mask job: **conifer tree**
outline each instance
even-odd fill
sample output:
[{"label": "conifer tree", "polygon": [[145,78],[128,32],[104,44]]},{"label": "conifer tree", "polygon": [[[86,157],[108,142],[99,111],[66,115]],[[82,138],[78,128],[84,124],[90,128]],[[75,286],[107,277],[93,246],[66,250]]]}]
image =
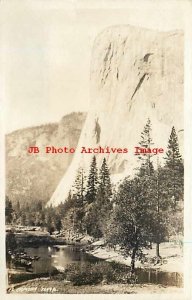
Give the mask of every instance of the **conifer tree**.
[{"label": "conifer tree", "polygon": [[84,210],[85,189],[85,176],[83,168],[79,168],[77,172],[77,174],[73,187],[72,191],[73,191],[74,206],[73,209],[73,224],[74,230],[78,231],[82,231],[83,224]]},{"label": "conifer tree", "polygon": [[106,225],[109,220],[110,212],[112,208],[111,198],[112,196],[112,189],[109,171],[106,160],[104,157],[101,167],[99,171],[99,174],[98,187],[96,200],[93,207],[94,210],[96,215],[98,216],[96,221],[98,230],[100,236],[104,235]]},{"label": "conifer tree", "polygon": [[[139,143],[139,144],[141,147],[146,149],[151,148],[152,145],[154,144],[152,138],[152,127],[150,119],[148,118],[146,125],[145,124],[144,129],[141,134],[141,139]],[[151,159],[154,155],[153,153],[141,153],[143,154],[139,154],[138,159],[142,162],[140,170],[141,176],[142,174],[144,175],[146,174],[150,176],[154,171],[153,165]]]},{"label": "conifer tree", "polygon": [[[148,210],[150,210],[150,214],[152,217],[153,209],[153,204],[155,197],[155,188],[154,173],[154,169],[153,164],[151,159],[154,154],[153,154],[149,152],[148,153],[144,153],[140,154],[138,158],[141,162],[141,163],[138,174],[136,175],[139,177],[141,186],[142,186],[143,192],[143,196],[144,194],[146,201],[147,199]],[[150,148],[153,144],[152,135],[152,127],[150,119],[148,118],[146,125],[145,124],[144,129],[141,134],[141,139],[139,143],[142,148],[146,148],[146,149]]]},{"label": "conifer tree", "polygon": [[97,194],[100,194],[103,198],[103,203],[101,203],[101,205],[109,204],[111,196],[112,196],[112,189],[110,177],[109,171],[106,160],[104,157],[99,173],[98,188]]},{"label": "conifer tree", "polygon": [[184,180],[184,167],[181,155],[179,150],[179,146],[178,139],[175,128],[173,126],[168,143],[168,145],[165,160],[165,164],[166,184],[166,188],[168,192],[170,198],[172,199],[174,207],[176,208],[176,204],[177,204],[179,200],[183,198]]},{"label": "conifer tree", "polygon": [[[169,205],[167,197],[163,187],[164,183],[164,172],[160,166],[158,161],[157,165],[158,165],[156,172],[154,169],[152,161],[153,154],[149,152],[145,154],[141,154],[139,158],[142,162],[138,175],[140,179],[141,189],[147,205],[146,210],[148,210],[148,216],[150,216],[150,227],[149,236],[151,240],[151,246],[152,242],[156,243],[156,252],[157,262],[161,261],[160,260],[160,244],[164,241],[167,236],[167,214]],[[153,145],[152,134],[152,128],[150,119],[148,119],[147,123],[144,128],[143,132],[141,134],[141,139],[140,144],[142,148],[149,148]]]},{"label": "conifer tree", "polygon": [[80,167],[77,172],[76,178],[74,183],[73,185],[72,192],[76,199],[76,206],[82,208],[85,196],[85,183],[86,179],[84,171],[82,167]]},{"label": "conifer tree", "polygon": [[160,166],[159,161],[157,163],[157,169],[154,173],[154,175],[152,179],[152,185],[154,194],[152,205],[151,229],[152,235],[152,242],[156,243],[156,253],[157,263],[160,262],[161,257],[160,254],[160,244],[165,241],[168,236],[168,228],[170,209],[170,202],[166,191],[164,187],[165,183],[165,173],[164,168]]},{"label": "conifer tree", "polygon": [[96,203],[98,187],[98,174],[96,158],[94,155],[91,162],[87,183],[87,186],[85,198],[85,203],[84,207],[85,211],[84,222],[84,230],[90,235],[94,236],[98,236],[98,228],[97,217],[95,207],[96,207]]},{"label": "conifer tree", "polygon": [[87,190],[85,198],[86,202],[89,204],[95,201],[96,199],[97,194],[98,180],[98,174],[96,158],[94,155],[90,166],[90,167],[88,179],[87,184]]}]

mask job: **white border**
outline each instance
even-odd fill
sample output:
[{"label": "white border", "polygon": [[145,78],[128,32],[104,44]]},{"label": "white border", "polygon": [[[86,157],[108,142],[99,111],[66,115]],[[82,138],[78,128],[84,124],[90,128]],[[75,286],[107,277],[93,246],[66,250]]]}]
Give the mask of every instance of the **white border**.
[{"label": "white border", "polygon": [[[185,194],[184,217],[185,234],[184,239],[184,293],[180,294],[129,294],[119,295],[115,294],[111,295],[93,294],[95,295],[83,294],[74,295],[64,294],[32,294],[6,294],[6,279],[5,256],[5,219],[4,215],[5,203],[4,199],[5,189],[5,159],[4,154],[5,152],[3,120],[3,108],[5,104],[3,101],[3,92],[1,95],[1,122],[0,126],[1,132],[0,141],[0,162],[1,166],[0,171],[0,193],[1,197],[0,208],[0,223],[1,233],[0,256],[0,266],[1,270],[0,275],[0,295],[5,299],[11,298],[18,299],[36,299],[37,297],[43,299],[52,299],[54,298],[61,299],[65,298],[70,299],[93,299],[102,298],[102,300],[107,299],[140,299],[144,300],[157,299],[167,299],[174,296],[174,300],[180,299],[185,300],[192,299],[192,218],[192,183],[192,140],[191,135],[192,123],[191,118],[192,120],[192,2],[187,0],[172,0],[158,0],[150,1],[140,0],[136,1],[122,0],[102,0],[97,1],[91,0],[83,2],[82,0],[76,1],[61,0],[59,3],[62,5],[79,8],[83,7],[100,8],[108,7],[109,6],[115,8],[121,8],[131,4],[133,6],[145,1],[148,6],[162,3],[170,8],[180,4],[181,9],[181,13],[185,19],[185,64],[184,87],[184,106],[185,118],[184,125],[185,131],[184,135],[185,139]],[[41,7],[42,0],[31,0],[36,2]],[[0,78],[1,85],[3,85],[3,79]],[[55,6],[54,1],[50,0],[53,6]],[[2,0],[3,3],[6,0]]]}]

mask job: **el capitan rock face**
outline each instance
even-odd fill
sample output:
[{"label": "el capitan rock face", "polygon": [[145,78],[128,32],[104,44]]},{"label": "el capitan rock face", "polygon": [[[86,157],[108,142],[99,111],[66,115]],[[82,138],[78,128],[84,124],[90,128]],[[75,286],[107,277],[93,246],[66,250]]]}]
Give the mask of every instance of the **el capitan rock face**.
[{"label": "el capitan rock face", "polygon": [[[152,123],[152,134],[155,147],[166,148],[172,126],[175,126],[180,141],[182,141],[183,135],[183,33],[179,31],[165,32],[152,31],[147,29],[137,28],[129,26],[116,26],[105,29],[96,39],[93,48],[91,67],[90,95],[91,99],[91,105],[83,128],[75,155],[71,164],[51,198],[49,204],[56,205],[65,200],[73,182],[77,168],[82,164],[87,170],[92,154],[80,154],[80,150],[82,146],[91,147],[104,146],[129,148],[129,154],[111,154],[105,155],[107,159],[110,169],[113,174],[122,174],[126,175],[133,174],[136,162],[136,158],[133,153],[134,146],[138,146],[141,132],[149,117]],[[99,165],[104,156],[103,154],[98,154],[97,159]],[[182,152],[182,142],[180,142],[181,146],[181,154]]]}]

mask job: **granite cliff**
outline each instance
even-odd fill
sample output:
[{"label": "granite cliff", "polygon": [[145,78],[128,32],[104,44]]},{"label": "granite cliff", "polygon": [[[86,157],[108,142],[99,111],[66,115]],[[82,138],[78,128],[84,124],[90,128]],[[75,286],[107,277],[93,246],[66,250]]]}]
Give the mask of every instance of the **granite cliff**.
[{"label": "granite cliff", "polygon": [[[175,126],[180,141],[181,151],[182,153],[183,139],[183,60],[183,34],[181,31],[163,32],[154,31],[142,28],[137,28],[123,25],[106,28],[96,39],[93,46],[90,76],[90,92],[91,104],[87,116],[79,141],[77,150],[69,167],[49,201],[49,205],[56,205],[65,200],[75,177],[76,171],[80,165],[87,169],[92,155],[88,154],[81,154],[80,150],[82,146],[89,147],[105,146],[116,147],[127,147],[131,149],[138,145],[140,138],[140,134],[149,117],[152,123],[153,139],[155,147],[159,147],[166,148],[172,126]],[[105,155],[107,159],[112,174],[125,176],[133,174],[136,161],[134,154],[131,150],[128,154],[111,154]],[[99,165],[104,156],[100,154],[96,156]]]}]

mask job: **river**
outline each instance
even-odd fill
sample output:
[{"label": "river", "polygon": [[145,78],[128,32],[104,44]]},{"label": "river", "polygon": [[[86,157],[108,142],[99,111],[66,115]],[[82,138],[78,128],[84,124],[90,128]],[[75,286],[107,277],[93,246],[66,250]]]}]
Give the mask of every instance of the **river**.
[{"label": "river", "polygon": [[60,246],[51,246],[53,247],[47,246],[41,246],[37,248],[25,248],[25,250],[29,256],[36,256],[40,257],[40,259],[32,263],[34,273],[44,273],[49,272],[56,268],[60,270],[64,269],[67,265],[73,263],[78,263],[91,262],[93,263],[101,260],[89,254],[81,251],[81,248],[77,246],[68,246],[64,245],[62,246],[58,245]]},{"label": "river", "polygon": [[[28,255],[33,256],[38,256],[41,258],[37,261],[33,261],[32,267],[32,273],[43,273],[50,272],[56,268],[60,270],[64,269],[68,264],[75,263],[81,264],[87,262],[95,263],[102,260],[84,252],[82,252],[80,247],[66,245],[62,246],[41,246],[37,248],[33,248],[29,247],[24,249]],[[182,276],[180,273],[172,272],[166,272],[158,271],[150,269],[137,269],[136,272],[138,276],[138,283],[145,283],[162,284],[168,286],[175,286],[182,287]]]}]

